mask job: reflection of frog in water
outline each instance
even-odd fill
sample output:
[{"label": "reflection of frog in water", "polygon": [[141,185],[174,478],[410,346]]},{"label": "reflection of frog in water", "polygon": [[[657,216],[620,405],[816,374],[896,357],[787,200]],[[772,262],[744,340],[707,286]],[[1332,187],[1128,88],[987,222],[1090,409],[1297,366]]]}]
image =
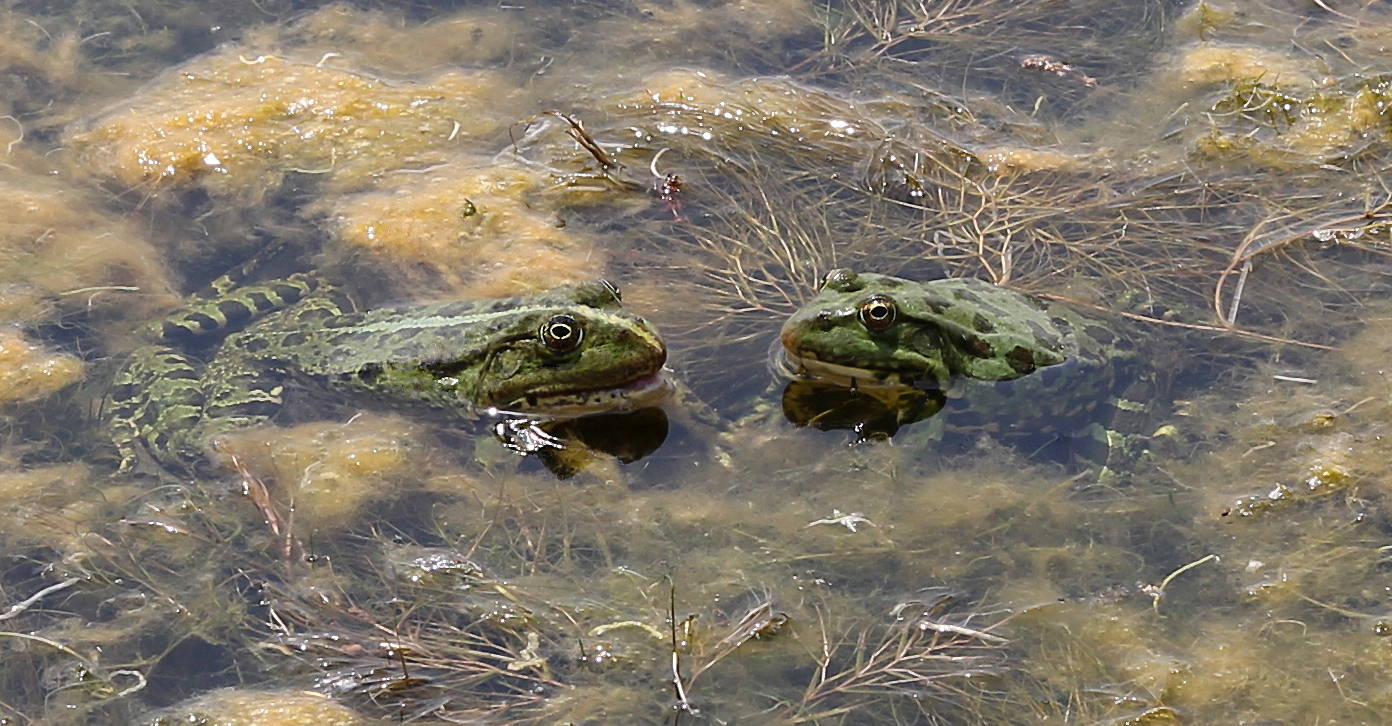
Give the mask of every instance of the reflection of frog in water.
[{"label": "reflection of frog in water", "polygon": [[782,395],[782,408],[785,418],[799,426],[807,426],[823,430],[852,430],[859,441],[891,437],[903,426],[930,418],[941,411],[946,401],[941,391],[904,387],[861,387],[853,389],[846,386],[809,379],[797,379],[787,382]]},{"label": "reflection of frog in water", "polygon": [[484,411],[562,417],[634,409],[656,404],[669,390],[662,369],[667,354],[662,340],[647,322],[620,309],[619,291],[606,281],[564,287],[536,295],[506,299],[395,306],[357,312],[346,298],[307,275],[238,288],[220,280],[213,293],[146,331],[151,343],[134,351],[117,374],[108,397],[106,419],[125,471],[146,457],[175,470],[199,464],[219,434],[270,421],[293,395],[329,392],[391,405],[467,414]]},{"label": "reflection of frog in water", "polygon": [[[1145,403],[1134,401],[1146,381],[1130,342],[1071,309],[973,279],[943,279],[924,282],[841,269],[829,273],[820,292],[785,323],[781,336],[787,367],[797,376],[820,383],[821,395],[796,380],[784,396],[785,411],[795,422],[815,425],[835,419],[828,412],[851,410],[849,393],[869,394],[863,407],[881,411],[868,419],[883,434],[892,434],[897,427],[941,412],[952,427],[991,429],[1009,437],[1069,437],[1082,457],[1108,465],[1129,437],[1110,428],[1121,419],[1117,415],[1141,412]],[[828,386],[840,389],[841,401],[827,400]]]}]

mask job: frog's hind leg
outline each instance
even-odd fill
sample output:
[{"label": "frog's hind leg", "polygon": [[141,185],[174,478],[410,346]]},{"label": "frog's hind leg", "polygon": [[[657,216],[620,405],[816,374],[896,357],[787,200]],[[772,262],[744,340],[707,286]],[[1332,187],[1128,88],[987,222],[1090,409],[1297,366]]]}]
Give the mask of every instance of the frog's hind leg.
[{"label": "frog's hind leg", "polygon": [[1096,482],[1105,485],[1115,483],[1135,473],[1140,461],[1148,451],[1151,436],[1147,429],[1154,422],[1155,383],[1151,377],[1143,376],[1135,380],[1122,391],[1107,397],[1103,404],[1111,411],[1088,425],[1072,439],[1071,448],[1074,458],[1092,466],[1097,471]]},{"label": "frog's hind leg", "polygon": [[125,473],[136,470],[147,456],[164,465],[178,467],[197,457],[198,452],[190,448],[188,434],[194,430],[203,415],[204,397],[197,365],[187,356],[168,347],[150,346],[135,351],[128,362],[116,374],[107,396],[103,419],[119,458],[118,471]]},{"label": "frog's hind leg", "polygon": [[185,344],[212,334],[221,335],[240,329],[250,322],[287,308],[322,292],[320,282],[311,275],[296,274],[289,277],[238,287],[227,274],[211,283],[209,289],[191,299],[185,306],[145,331],[147,337],[166,344]]}]

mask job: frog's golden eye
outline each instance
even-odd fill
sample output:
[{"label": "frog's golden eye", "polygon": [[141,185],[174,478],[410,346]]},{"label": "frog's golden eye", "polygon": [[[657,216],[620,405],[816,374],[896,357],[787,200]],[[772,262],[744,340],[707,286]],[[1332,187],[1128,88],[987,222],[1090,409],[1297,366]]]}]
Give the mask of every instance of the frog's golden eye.
[{"label": "frog's golden eye", "polygon": [[885,296],[877,295],[869,298],[862,302],[859,308],[859,319],[866,328],[872,331],[881,331],[893,324],[897,316],[897,309],[893,300]]},{"label": "frog's golden eye", "polygon": [[583,329],[578,321],[571,316],[562,314],[551,317],[540,328],[539,335],[542,342],[550,351],[560,353],[570,352],[578,347],[583,338]]}]

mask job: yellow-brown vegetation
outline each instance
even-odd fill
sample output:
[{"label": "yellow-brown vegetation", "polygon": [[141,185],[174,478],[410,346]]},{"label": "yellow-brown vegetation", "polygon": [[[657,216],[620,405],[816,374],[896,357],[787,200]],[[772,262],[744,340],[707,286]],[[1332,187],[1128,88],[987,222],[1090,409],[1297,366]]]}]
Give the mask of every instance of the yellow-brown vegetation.
[{"label": "yellow-brown vegetation", "polygon": [[112,320],[145,320],[173,302],[173,295],[163,267],[155,251],[132,222],[108,212],[89,194],[72,188],[49,176],[17,172],[0,177],[0,322],[28,322],[53,312],[82,313],[97,323]]},{"label": "yellow-brown vegetation", "polygon": [[46,396],[82,378],[83,364],[78,358],[51,350],[27,340],[19,330],[12,328],[0,328],[0,404],[30,401]]},{"label": "yellow-brown vegetation", "polygon": [[268,54],[243,46],[229,46],[166,73],[135,97],[69,137],[87,163],[126,185],[152,192],[167,186],[199,184],[216,193],[255,198],[274,188],[285,173],[324,174],[339,188],[359,187],[388,170],[440,163],[449,149],[463,146],[497,130],[512,117],[506,113],[509,85],[500,73],[481,70],[450,70],[424,81],[392,83],[336,67],[329,56],[312,63]]},{"label": "yellow-brown vegetation", "polygon": [[484,159],[462,160],[418,174],[391,175],[375,190],[330,201],[332,224],[340,241],[349,247],[367,250],[408,278],[443,281],[453,292],[466,297],[496,297],[521,294],[598,276],[603,270],[607,255],[583,235],[564,228],[546,192],[550,179],[546,174],[520,166],[493,164]]},{"label": "yellow-brown vegetation", "polygon": [[410,76],[446,66],[475,65],[502,58],[525,38],[529,29],[522,21],[523,14],[495,8],[472,8],[439,17],[424,23],[409,21],[401,13],[384,10],[369,10],[345,4],[329,4],[313,11],[286,28],[273,23],[253,28],[246,38],[248,44],[258,47],[293,47],[302,57],[323,57],[328,53],[331,61],[386,74]]},{"label": "yellow-brown vegetation", "polygon": [[313,422],[286,428],[269,426],[226,435],[218,447],[237,456],[249,473],[264,480],[279,495],[277,505],[287,512],[285,519],[295,528],[288,534],[301,535],[313,530],[335,531],[352,524],[365,506],[389,496],[413,463],[409,454],[418,432],[407,420],[396,417],[361,414],[345,423]]},{"label": "yellow-brown vegetation", "polygon": [[185,718],[182,722],[199,723],[214,723],[220,726],[358,726],[368,722],[349,708],[316,693],[304,691],[259,691],[224,689],[208,693],[173,707],[170,711]]}]

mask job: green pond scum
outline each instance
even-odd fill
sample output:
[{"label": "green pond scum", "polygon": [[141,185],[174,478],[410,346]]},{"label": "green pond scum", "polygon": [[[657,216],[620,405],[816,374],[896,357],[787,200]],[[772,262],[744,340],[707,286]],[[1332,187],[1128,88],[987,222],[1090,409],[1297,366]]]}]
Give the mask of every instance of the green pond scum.
[{"label": "green pond scum", "polygon": [[[664,0],[541,0],[509,3],[94,0],[60,3],[0,2],[0,545],[0,725],[568,724],[959,725],[1384,724],[1392,721],[1391,459],[1392,163],[1392,6],[1355,0]],[[976,301],[932,312],[959,333],[943,364],[895,374],[898,387],[861,385],[856,375],[925,346],[943,354],[944,328],[890,329],[898,315],[928,316],[896,288],[835,305],[819,293],[836,269],[929,290],[972,290]],[[1092,413],[1112,407],[1134,415],[1108,477],[1048,428],[1066,419],[1115,429]],[[830,347],[857,351],[831,380],[786,382],[780,330],[824,335]],[[402,330],[440,350],[460,342],[481,369],[523,386],[426,413],[474,375],[460,356],[422,366]],[[974,396],[974,427],[955,424],[953,383],[978,374],[1027,381],[1020,395]],[[1055,357],[1116,362],[1124,340],[1125,379],[1046,385]],[[525,408],[566,404],[559,420],[474,415],[477,408]],[[467,309],[495,328],[447,335],[449,312]],[[590,350],[611,351],[570,379],[560,365]],[[301,396],[296,383],[323,374],[327,396]],[[622,349],[643,360],[601,377]],[[328,330],[363,332],[347,349]]]}]

